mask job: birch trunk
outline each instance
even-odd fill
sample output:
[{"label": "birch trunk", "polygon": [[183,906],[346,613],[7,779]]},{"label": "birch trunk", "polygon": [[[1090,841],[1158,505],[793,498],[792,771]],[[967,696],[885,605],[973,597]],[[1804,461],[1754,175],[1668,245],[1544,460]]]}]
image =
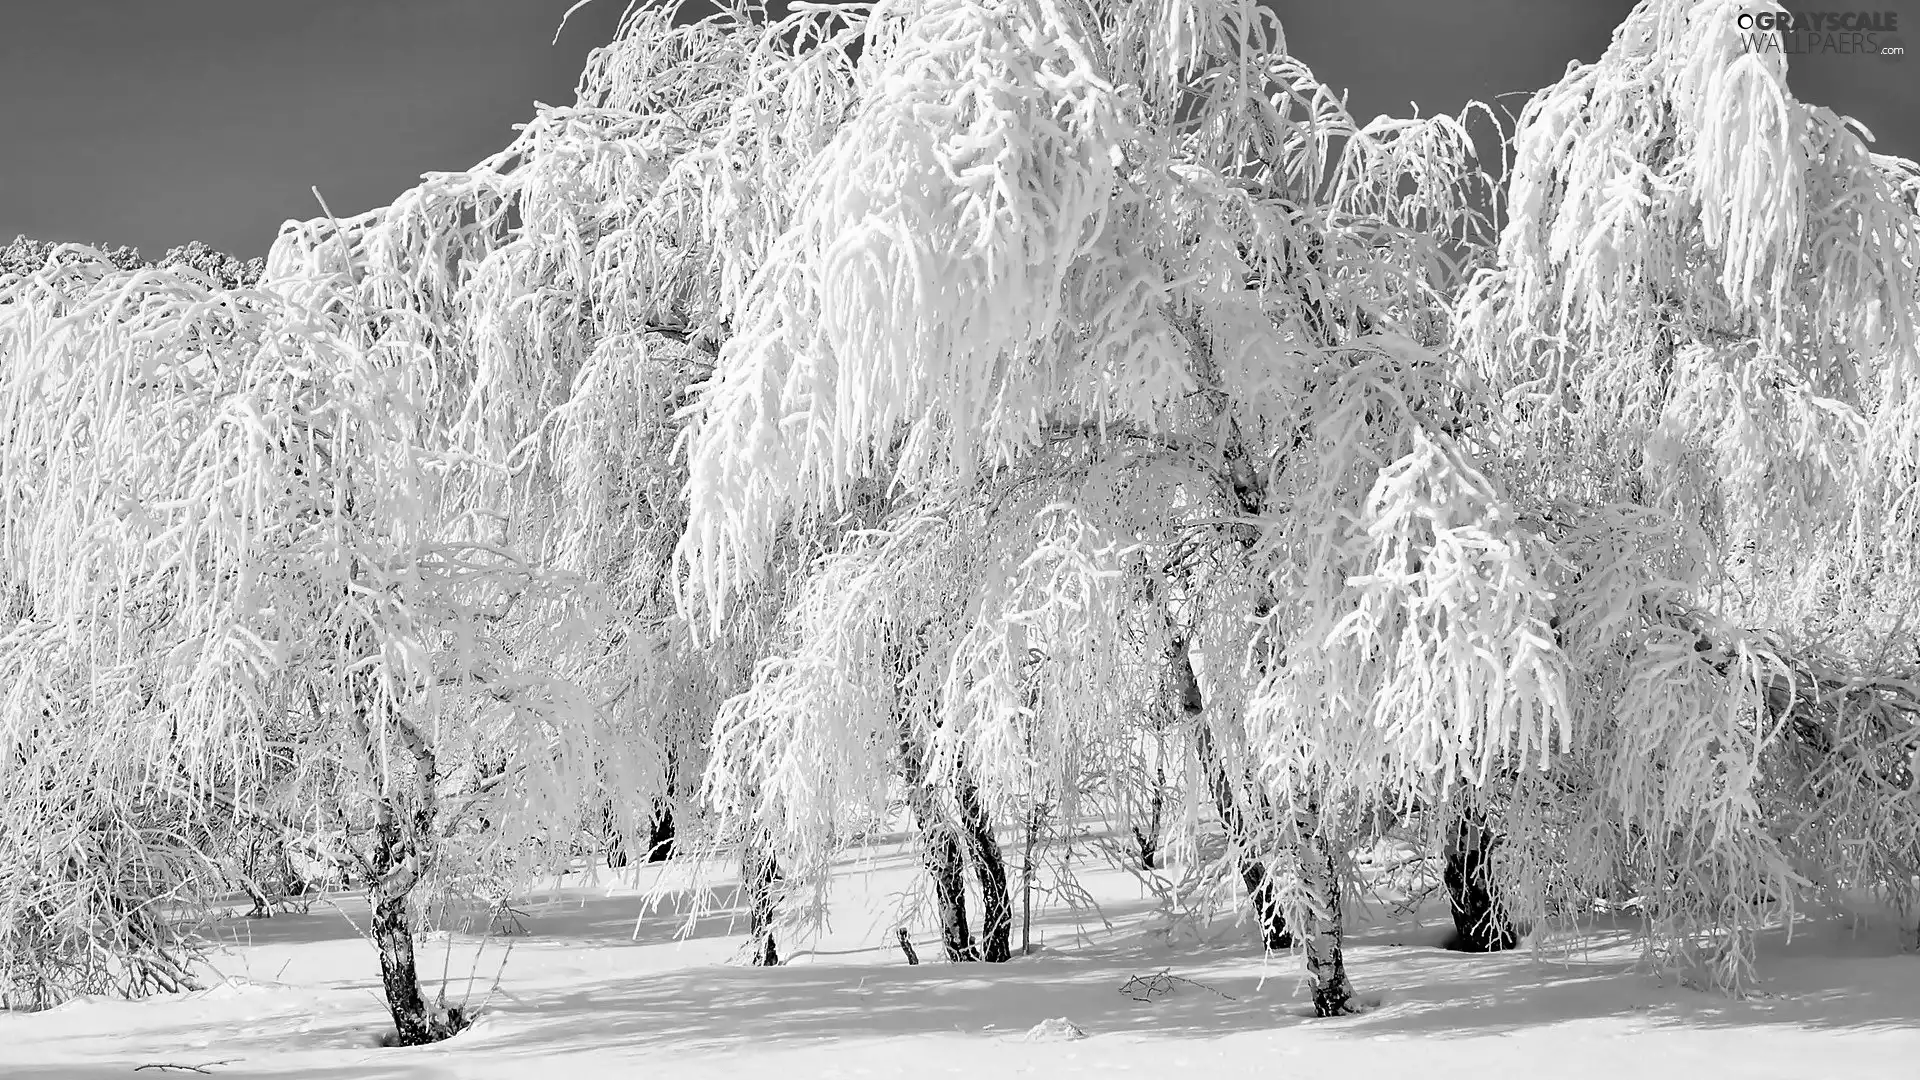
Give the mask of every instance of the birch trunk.
[{"label": "birch trunk", "polygon": [[982,897],[981,958],[989,963],[1002,963],[1011,959],[1012,908],[1004,857],[991,828],[991,823],[972,778],[962,771],[956,792],[963,826],[973,859]]},{"label": "birch trunk", "polygon": [[743,879],[745,883],[750,907],[750,963],[754,966],[778,966],[779,960],[773,927],[777,916],[776,887],[780,877],[777,861],[771,853],[758,846],[750,846],[745,853]]},{"label": "birch trunk", "polygon": [[367,862],[369,903],[373,913],[370,934],[379,953],[385,998],[395,1026],[396,1046],[424,1045],[445,1040],[466,1027],[467,1019],[440,999],[430,1004],[421,992],[408,901],[433,860],[438,790],[437,758],[429,745],[404,717],[390,711],[377,734],[366,713],[374,696],[368,688],[358,687],[354,696],[352,723],[375,776],[381,773],[380,745],[389,731],[396,735],[412,768],[411,806],[403,806],[392,777],[383,782],[387,789],[377,799],[373,850]]},{"label": "birch trunk", "polygon": [[[426,861],[414,838],[408,835],[389,797],[382,797],[371,864],[374,876],[368,894],[373,914],[370,933],[380,957],[383,990],[396,1033],[396,1046],[414,1046],[440,1042],[464,1028],[466,1019],[442,1000],[430,1004],[421,990],[408,903]],[[423,818],[430,821],[430,812],[415,812],[415,825]]]},{"label": "birch trunk", "polygon": [[1217,810],[1236,854],[1240,875],[1265,948],[1271,951],[1290,949],[1295,944],[1276,896],[1276,887],[1264,862],[1254,852],[1255,834],[1241,808],[1222,754],[1204,713],[1204,704],[1192,666],[1189,643],[1183,638],[1175,642],[1171,663],[1171,692],[1185,716],[1193,736],[1195,751]]},{"label": "birch trunk", "polygon": [[1132,830],[1136,841],[1138,857],[1143,870],[1153,870],[1158,868],[1158,840],[1162,830],[1165,805],[1165,768],[1157,756],[1153,772],[1153,786],[1148,799],[1147,820],[1143,823],[1134,825]]},{"label": "birch trunk", "polygon": [[1448,832],[1443,880],[1448,893],[1456,934],[1452,944],[1460,951],[1477,953],[1509,950],[1516,946],[1518,937],[1512,926],[1501,917],[1492,890],[1490,876],[1492,853],[1497,841],[1481,813],[1469,813]]},{"label": "birch trunk", "polygon": [[957,833],[941,811],[935,793],[926,785],[924,749],[914,736],[910,722],[903,717],[897,720],[901,769],[920,844],[922,863],[931,878],[943,946],[948,962],[966,962],[980,959],[967,921],[964,858]]},{"label": "birch trunk", "polygon": [[1297,823],[1301,880],[1313,907],[1313,918],[1306,937],[1306,962],[1316,1017],[1342,1016],[1353,1011],[1353,987],[1344,969],[1342,900],[1340,883],[1331,848],[1321,833],[1318,812],[1310,805],[1300,813]]}]

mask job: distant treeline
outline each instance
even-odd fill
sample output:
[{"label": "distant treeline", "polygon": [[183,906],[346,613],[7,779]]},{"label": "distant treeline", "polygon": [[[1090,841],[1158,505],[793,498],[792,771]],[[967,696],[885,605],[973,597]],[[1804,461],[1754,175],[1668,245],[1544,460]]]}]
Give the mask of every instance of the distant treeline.
[{"label": "distant treeline", "polygon": [[[264,258],[244,260],[195,241],[169,250],[156,262],[145,261],[136,248],[128,246],[90,248],[98,256],[119,269],[132,270],[145,267],[182,265],[192,268],[209,278],[212,284],[224,288],[239,288],[257,284],[264,270]],[[35,272],[51,260],[56,250],[66,245],[61,242],[38,240],[20,235],[0,250],[0,284]]]}]

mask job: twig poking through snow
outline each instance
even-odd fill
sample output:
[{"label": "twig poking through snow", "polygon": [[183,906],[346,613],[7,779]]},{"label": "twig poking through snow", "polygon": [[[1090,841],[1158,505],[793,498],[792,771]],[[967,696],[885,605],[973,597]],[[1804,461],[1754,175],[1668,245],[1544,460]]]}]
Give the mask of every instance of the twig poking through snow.
[{"label": "twig poking through snow", "polygon": [[150,1063],[135,1067],[133,1071],[137,1072],[150,1069],[157,1070],[172,1070],[197,1073],[210,1075],[212,1067],[230,1063],[241,1059],[222,1059],[195,1065],[190,1065],[166,1063]]},{"label": "twig poking through snow", "polygon": [[1119,988],[1120,993],[1140,1002],[1152,1001],[1156,996],[1166,996],[1173,992],[1175,983],[1185,983],[1216,994],[1230,1001],[1238,1001],[1234,997],[1214,988],[1183,977],[1171,976],[1168,969],[1163,969],[1152,976],[1134,976]]}]

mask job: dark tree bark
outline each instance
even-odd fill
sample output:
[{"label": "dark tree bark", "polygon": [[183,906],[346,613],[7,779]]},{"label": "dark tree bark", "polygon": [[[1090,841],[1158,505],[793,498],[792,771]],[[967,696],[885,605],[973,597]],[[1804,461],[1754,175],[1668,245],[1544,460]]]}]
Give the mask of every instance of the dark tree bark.
[{"label": "dark tree bark", "polygon": [[966,905],[965,862],[959,840],[951,828],[937,825],[925,833],[923,859],[932,880],[943,947],[949,962],[972,962],[981,959],[979,949],[971,934]]},{"label": "dark tree bark", "polygon": [[1237,856],[1239,872],[1266,949],[1272,951],[1291,949],[1295,943],[1277,899],[1277,887],[1264,863],[1252,849],[1253,833],[1239,804],[1229,772],[1204,713],[1204,704],[1191,663],[1188,643],[1183,639],[1176,641],[1171,659],[1171,690],[1193,733],[1195,750],[1212,797]]},{"label": "dark tree bark", "polygon": [[[420,988],[408,902],[424,861],[413,840],[402,827],[388,797],[381,798],[371,869],[373,879],[369,897],[373,911],[371,936],[379,953],[383,987],[399,1046],[425,1045],[449,1038],[466,1026],[466,1018],[442,1001],[430,1005]],[[416,828],[431,821],[430,811],[420,810],[414,814]]]},{"label": "dark tree bark", "polygon": [[654,863],[668,861],[672,856],[675,848],[676,836],[672,805],[664,800],[657,800],[655,814],[651,826],[647,862]]},{"label": "dark tree bark", "polygon": [[1317,812],[1309,805],[1296,825],[1300,834],[1299,854],[1303,884],[1318,910],[1307,935],[1306,948],[1307,967],[1316,1017],[1331,1017],[1353,1012],[1353,987],[1344,969],[1342,900],[1340,883],[1330,846],[1320,832]]},{"label": "dark tree bark", "polygon": [[1491,861],[1498,839],[1479,813],[1468,813],[1449,832],[1445,852],[1444,884],[1448,893],[1456,933],[1449,945],[1456,950],[1476,953],[1509,950],[1518,944],[1518,936],[1513,927],[1501,917],[1491,886]]},{"label": "dark tree bark", "polygon": [[905,927],[898,927],[896,931],[897,940],[907,962],[911,966],[917,966],[919,962],[917,955],[907,930]]},{"label": "dark tree bark", "polygon": [[1277,886],[1265,865],[1257,860],[1249,858],[1241,861],[1240,872],[1250,906],[1258,919],[1264,948],[1269,951],[1290,950],[1296,942],[1286,923],[1283,910],[1277,900]]},{"label": "dark tree bark", "polygon": [[1165,781],[1164,766],[1156,759],[1154,770],[1153,786],[1148,802],[1148,813],[1145,825],[1137,823],[1132,827],[1142,870],[1153,870],[1158,868],[1158,840],[1162,830],[1165,804]]},{"label": "dark tree bark", "polygon": [[[926,778],[927,749],[913,727],[912,717],[898,701],[895,714],[900,768],[921,840],[923,862],[932,878],[945,950],[950,961],[984,960],[993,964],[1011,959],[1012,904],[1003,856],[972,778],[960,769],[954,793],[959,822],[951,822]],[[965,908],[965,859],[971,856],[982,893],[983,923],[978,947],[971,939]],[[893,670],[904,673],[926,646],[924,631],[891,644]]]},{"label": "dark tree bark", "polygon": [[[675,850],[676,833],[671,803],[665,798],[656,798],[653,805],[653,813],[649,823],[649,835],[645,851],[645,862],[658,863],[670,860]],[[631,858],[626,840],[620,833],[613,809],[609,804],[605,813],[608,840],[605,863],[612,869],[621,869],[630,864]]]},{"label": "dark tree bark", "polygon": [[396,1032],[396,1045],[405,1046],[425,1045],[449,1038],[465,1026],[460,1012],[441,1003],[430,1006],[420,989],[406,896],[380,896],[375,902],[371,932],[380,956],[383,988]]},{"label": "dark tree bark", "polygon": [[[395,1025],[396,1046],[426,1045],[449,1038],[467,1026],[468,1019],[441,999],[430,1004],[421,993],[408,906],[410,894],[427,872],[436,853],[433,847],[438,806],[437,757],[423,736],[398,711],[388,711],[378,735],[367,715],[368,705],[378,699],[371,689],[363,684],[355,689],[351,720],[375,776],[380,773],[380,745],[388,731],[396,735],[412,765],[412,790],[408,806],[402,806],[400,792],[384,791],[376,801],[372,855],[364,861],[370,905],[373,912],[371,935],[379,952],[385,997]],[[317,715],[317,700],[309,699]]]},{"label": "dark tree bark", "polygon": [[966,909],[964,856],[957,833],[941,811],[934,793],[925,782],[925,749],[915,735],[910,721],[905,716],[896,718],[899,742],[900,766],[920,842],[922,863],[931,878],[944,951],[949,962],[978,961],[979,953],[970,933]]},{"label": "dark tree bark", "polygon": [[673,799],[678,791],[678,756],[670,746],[666,754],[665,783],[665,794],[653,800],[655,813],[650,832],[647,860],[651,864],[670,860],[676,848],[676,826],[673,814]]},{"label": "dark tree bark", "polygon": [[778,966],[779,960],[773,929],[777,914],[776,886],[781,877],[777,862],[771,853],[757,846],[748,848],[745,858],[744,876],[750,907],[750,943],[752,951],[750,962],[753,966]]},{"label": "dark tree bark", "polygon": [[1011,959],[1012,906],[1003,854],[993,833],[990,820],[972,778],[962,772],[955,793],[982,895],[981,959],[989,963],[1003,963]]}]

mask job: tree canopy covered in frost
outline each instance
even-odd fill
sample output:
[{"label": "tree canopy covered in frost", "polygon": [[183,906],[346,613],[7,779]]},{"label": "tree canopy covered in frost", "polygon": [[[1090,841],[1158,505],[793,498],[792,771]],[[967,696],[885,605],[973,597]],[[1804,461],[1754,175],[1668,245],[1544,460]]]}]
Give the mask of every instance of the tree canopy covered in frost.
[{"label": "tree canopy covered in frost", "polygon": [[1788,94],[1783,54],[1747,51],[1727,0],[1647,0],[1602,56],[1534,96],[1500,148],[1474,145],[1467,115],[1360,120],[1288,50],[1274,13],[1251,0],[883,0],[767,18],[752,6],[689,24],[668,7],[636,6],[582,75],[575,105],[542,109],[499,154],[356,218],[289,222],[257,279],[202,251],[154,265],[15,245],[0,266],[0,571],[15,594],[0,745],[19,774],[103,737],[89,772],[46,766],[5,795],[9,823],[34,834],[82,785],[108,799],[160,798],[208,830],[243,821],[341,831],[390,923],[381,958],[403,1042],[443,1037],[461,1021],[415,1000],[405,905],[456,868],[498,894],[596,828],[635,837],[670,804],[709,850],[742,851],[756,919],[817,911],[836,855],[903,804],[914,818],[959,959],[957,859],[976,865],[1004,953],[1006,872],[995,828],[1068,837],[1077,822],[1116,818],[1142,840],[1130,858],[1176,912],[1207,908],[1235,876],[1272,946],[1301,943],[1321,1013],[1353,1007],[1339,948],[1348,853],[1388,830],[1411,831],[1472,873],[1502,927],[1571,927],[1597,904],[1635,898],[1654,943],[1728,987],[1749,977],[1752,933],[1825,889],[1874,888],[1910,903],[1920,851],[1920,691],[1909,627],[1920,526],[1913,235],[1920,166],[1870,153],[1857,126]]}]

